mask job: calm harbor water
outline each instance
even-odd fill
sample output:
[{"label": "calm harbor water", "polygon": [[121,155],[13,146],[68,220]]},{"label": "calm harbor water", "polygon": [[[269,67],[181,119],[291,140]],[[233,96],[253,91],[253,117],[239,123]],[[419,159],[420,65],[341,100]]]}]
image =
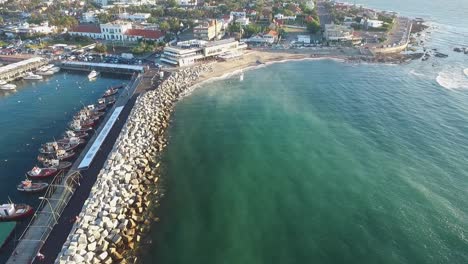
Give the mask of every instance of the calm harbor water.
[{"label": "calm harbor water", "polygon": [[428,36],[426,46],[450,54],[448,59],[431,58],[428,62],[415,61],[408,65],[391,66],[387,65],[345,64],[333,61],[306,61],[277,64],[246,72],[242,83],[237,76],[203,85],[177,105],[169,135],[169,146],[165,154],[164,183],[167,193],[158,211],[161,221],[153,225],[152,244],[144,256],[144,263],[266,263],[412,263],[468,263],[468,199],[468,78],[463,75],[463,69],[468,68],[468,56],[451,52],[454,47],[467,44],[468,3],[464,1],[399,1],[365,0],[356,2],[413,16],[431,19],[436,27]]},{"label": "calm harbor water", "polygon": [[[27,195],[16,190],[16,185],[25,178],[25,172],[32,168],[36,163],[37,151],[41,144],[61,137],[74,113],[84,106],[95,102],[109,86],[120,84],[129,80],[121,79],[117,76],[102,75],[95,81],[89,82],[85,73],[67,72],[62,72],[41,81],[23,81],[17,82],[18,88],[16,92],[10,93],[0,92],[0,183],[0,203],[7,202],[9,198],[18,203],[27,203],[33,205],[37,205],[39,201],[36,195]],[[5,260],[9,251],[0,253],[0,264]]]}]

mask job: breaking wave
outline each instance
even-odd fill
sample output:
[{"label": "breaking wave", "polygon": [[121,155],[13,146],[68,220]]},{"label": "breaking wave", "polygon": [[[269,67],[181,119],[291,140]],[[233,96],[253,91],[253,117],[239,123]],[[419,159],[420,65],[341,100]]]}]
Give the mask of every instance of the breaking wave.
[{"label": "breaking wave", "polygon": [[468,76],[468,69],[464,69],[463,72],[459,70],[446,70],[438,73],[436,80],[438,84],[447,89],[468,89],[468,79],[465,77]]}]

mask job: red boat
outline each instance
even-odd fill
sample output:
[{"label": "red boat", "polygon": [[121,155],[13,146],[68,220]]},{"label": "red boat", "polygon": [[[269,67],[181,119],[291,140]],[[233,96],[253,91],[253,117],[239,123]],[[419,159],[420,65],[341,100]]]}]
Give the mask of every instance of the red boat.
[{"label": "red boat", "polygon": [[50,155],[42,154],[38,156],[38,161],[41,161],[52,158],[54,159],[58,159],[59,161],[63,161],[72,159],[75,155],[76,153],[72,151],[68,152],[67,152],[63,150],[59,150],[54,154]]},{"label": "red boat", "polygon": [[49,142],[45,144],[44,143],[40,149],[39,147],[39,152],[43,154],[51,154],[55,153],[59,150],[70,151],[76,149],[80,144],[80,142],[76,141],[75,141],[71,143],[67,143],[58,141],[56,142]]},{"label": "red boat", "polygon": [[43,161],[44,166],[48,168],[55,168],[59,170],[64,170],[69,168],[72,166],[72,162],[66,161],[62,161],[55,159],[48,159]]},{"label": "red boat", "polygon": [[112,88],[108,88],[110,89],[106,90],[102,97],[105,98],[103,97],[108,97],[114,95],[118,93],[118,89]]},{"label": "red boat", "polygon": [[20,191],[29,193],[33,193],[40,192],[46,190],[49,185],[48,183],[42,182],[33,183],[33,182],[29,180],[24,180],[26,181],[22,181],[17,187],[17,190]]},{"label": "red boat", "polygon": [[0,221],[16,221],[21,220],[30,216],[34,213],[34,209],[30,206],[25,204],[16,204],[11,203],[7,204],[4,204],[0,205]]},{"label": "red boat", "polygon": [[46,178],[54,176],[58,173],[58,169],[54,168],[40,168],[36,166],[32,168],[33,169],[27,172],[26,175],[31,178],[37,179],[42,178]]},{"label": "red boat", "polygon": [[71,167],[72,166],[72,162],[66,161],[61,161],[57,159],[44,159],[46,160],[41,160],[41,161],[46,168],[55,168],[60,171],[61,170],[65,170]]},{"label": "red boat", "polygon": [[75,137],[79,137],[77,138],[83,139],[89,136],[89,134],[85,132],[77,132],[69,130],[65,132],[65,136],[68,138]]},{"label": "red boat", "polygon": [[85,132],[93,129],[92,126],[87,125],[89,126],[84,125],[78,120],[74,120],[70,123],[70,127],[73,131],[78,132]]}]

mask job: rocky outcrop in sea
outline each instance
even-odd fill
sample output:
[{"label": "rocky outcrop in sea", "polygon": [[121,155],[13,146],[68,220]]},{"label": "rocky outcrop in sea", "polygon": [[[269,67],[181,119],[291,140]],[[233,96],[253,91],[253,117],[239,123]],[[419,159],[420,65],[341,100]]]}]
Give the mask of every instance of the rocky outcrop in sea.
[{"label": "rocky outcrop in sea", "polygon": [[212,65],[201,65],[175,72],[157,88],[143,94],[138,98],[132,111],[113,148],[90,193],[74,226],[57,258],[55,263],[134,263],[136,259],[136,249],[144,234],[148,233],[151,222],[157,220],[150,210],[163,194],[158,183],[160,175],[160,155],[167,144],[165,133],[168,126],[173,108],[177,101],[190,90],[201,74],[211,70]]}]

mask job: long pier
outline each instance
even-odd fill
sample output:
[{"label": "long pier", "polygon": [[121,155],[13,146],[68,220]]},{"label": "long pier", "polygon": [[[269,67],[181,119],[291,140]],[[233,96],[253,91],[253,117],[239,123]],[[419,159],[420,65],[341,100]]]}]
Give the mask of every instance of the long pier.
[{"label": "long pier", "polygon": [[28,59],[17,62],[0,67],[0,80],[3,80],[8,82],[13,80],[18,79],[23,76],[26,72],[33,71],[44,65],[48,63],[49,62],[45,59],[40,57],[35,57]]},{"label": "long pier", "polygon": [[[142,79],[141,75],[137,75],[132,81],[123,91],[117,101],[84,149],[67,174],[60,174],[55,178],[44,196],[40,198],[42,200],[28,226],[21,236],[15,249],[6,264],[26,264],[33,263],[37,255],[46,243],[53,243],[58,241],[51,241],[50,236],[54,237],[54,233],[63,232],[63,225],[70,224],[70,216],[66,214],[67,210],[76,210],[80,211],[82,204],[77,208],[69,208],[69,203],[73,203],[74,199],[81,199],[88,196],[97,174],[103,164],[92,164],[88,171],[80,171],[79,166],[96,145],[94,143],[101,140],[101,144],[97,147],[100,149],[102,143],[105,144],[112,140],[106,139],[109,130],[117,129],[115,120],[119,115],[123,108],[129,112],[132,108],[126,104],[132,97]],[[122,127],[125,120],[119,120]],[[107,156],[106,152],[99,154]],[[96,174],[94,177],[86,174]]]},{"label": "long pier", "polygon": [[139,73],[143,73],[146,67],[139,65],[116,64],[108,63],[94,63],[90,62],[70,61],[62,61],[56,64],[62,69],[71,70],[86,71],[90,71],[95,70],[99,72],[103,72],[121,74],[132,74],[136,72]]}]

